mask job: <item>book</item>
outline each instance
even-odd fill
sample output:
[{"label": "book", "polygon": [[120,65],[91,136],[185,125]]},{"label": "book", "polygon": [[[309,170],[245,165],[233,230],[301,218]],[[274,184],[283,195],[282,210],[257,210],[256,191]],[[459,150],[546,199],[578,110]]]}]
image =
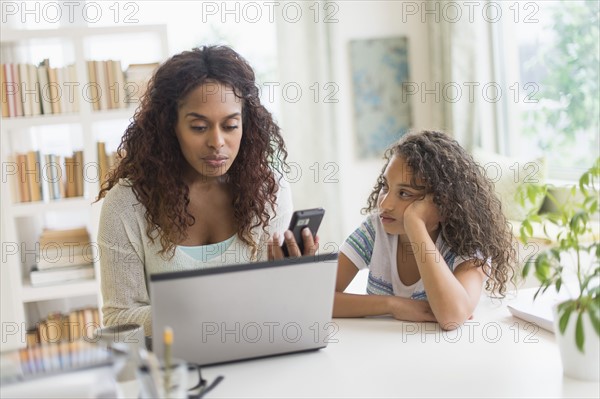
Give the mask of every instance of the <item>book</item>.
[{"label": "book", "polygon": [[73,156],[65,156],[65,165],[66,187],[66,197],[76,197],[77,193],[76,178],[76,169],[75,160]]},{"label": "book", "polygon": [[35,116],[41,115],[41,99],[40,84],[38,79],[37,68],[34,64],[27,64],[28,80],[28,84],[31,85],[31,89],[34,91],[33,96],[31,99],[32,115]]},{"label": "book", "polygon": [[11,63],[3,64],[5,82],[3,88],[4,93],[5,91],[9,118],[17,116],[16,100],[15,93],[17,89],[17,84],[14,77],[13,72],[13,68]]},{"label": "book", "polygon": [[[70,84],[77,84],[78,82],[77,77],[77,73],[75,64],[71,64],[66,67],[67,70],[66,75]],[[73,101],[72,102],[70,107],[72,112],[79,112],[80,108],[80,99],[79,94],[77,88],[76,88],[72,98],[70,96],[69,101]]]},{"label": "book", "polygon": [[90,256],[84,256],[73,254],[73,250],[70,248],[62,251],[62,255],[52,257],[48,255],[41,255],[37,262],[36,266],[38,270],[45,270],[68,267],[72,267],[90,264],[93,258]]},{"label": "book", "polygon": [[72,112],[70,106],[68,99],[69,95],[68,90],[69,88],[64,84],[67,80],[65,74],[66,70],[65,66],[60,68],[55,68],[56,75],[56,79],[58,86],[58,92],[59,94],[58,99],[59,106],[60,104],[61,113],[66,114]]},{"label": "book", "polygon": [[48,75],[49,61],[50,60],[46,59],[41,62],[37,68],[37,75],[39,83],[40,90],[41,114],[46,115],[52,114],[52,106],[50,93],[49,86],[49,77]]},{"label": "book", "polygon": [[25,169],[26,179],[28,183],[30,198],[31,201],[38,201],[42,200],[40,167],[39,157],[39,151],[28,151],[26,158],[26,167]]},{"label": "book", "polygon": [[19,84],[19,90],[21,94],[21,99],[23,110],[23,116],[33,116],[33,103],[34,99],[35,87],[34,82],[31,82],[29,78],[28,66],[24,63],[18,63],[17,66],[19,74],[20,79]]},{"label": "book", "polygon": [[105,64],[106,64],[106,61],[95,61],[95,70],[98,87],[100,110],[109,110],[109,98],[110,94],[109,89],[107,72]]},{"label": "book", "polygon": [[9,117],[8,98],[7,93],[7,89],[5,71],[5,64],[0,64],[0,80],[1,108],[2,114],[1,112],[2,117]]},{"label": "book", "polygon": [[125,87],[125,78],[124,73],[122,69],[121,60],[116,60],[112,62],[114,72],[113,73],[115,78],[116,96],[117,101],[116,106],[118,108],[127,108],[126,96]]},{"label": "book", "polygon": [[58,163],[55,154],[45,154],[45,163],[43,171],[44,173],[44,180],[47,184],[47,189],[50,200],[55,200],[60,199],[60,191],[59,187],[60,181],[60,177],[62,173],[62,169]]},{"label": "book", "polygon": [[18,173],[19,201],[22,202],[31,202],[31,197],[30,190],[26,172],[27,166],[27,154],[18,153],[16,156],[17,159]]},{"label": "book", "polygon": [[32,267],[30,275],[31,286],[40,286],[53,284],[57,284],[79,280],[92,279],[94,278],[94,268],[92,264],[86,265],[74,266],[46,269],[48,270],[40,270],[36,267]]},{"label": "book", "polygon": [[61,99],[60,84],[58,80],[57,68],[49,67],[48,70],[48,88],[49,100],[51,104],[52,112],[54,114],[60,114],[63,112],[61,106]]},{"label": "book", "polygon": [[148,63],[144,64],[130,64],[125,72],[125,79],[127,91],[127,104],[137,104],[139,103],[147,88],[148,83],[151,77],[160,64],[158,63]]},{"label": "book", "polygon": [[27,347],[31,347],[39,344],[40,342],[40,338],[38,334],[38,330],[37,328],[33,328],[26,331],[26,345]]},{"label": "book", "polygon": [[11,64],[12,71],[12,75],[14,80],[15,86],[15,90],[14,97],[16,113],[15,116],[24,116],[23,107],[23,102],[21,90],[20,90],[22,82],[23,81],[20,74],[19,64]]},{"label": "book", "polygon": [[66,229],[44,229],[40,237],[40,243],[45,242],[45,240],[55,241],[59,240],[63,240],[67,239],[70,240],[74,237],[78,238],[87,237],[89,242],[89,234],[86,227],[76,227],[78,228]]},{"label": "book", "polygon": [[100,110],[100,97],[98,81],[96,74],[96,61],[92,60],[86,61],[88,75],[89,89],[87,93],[84,94],[84,98],[91,103],[94,111]]},{"label": "book", "polygon": [[81,197],[84,195],[84,167],[83,150],[78,150],[73,153],[75,173],[75,190],[76,196]]},{"label": "book", "polygon": [[108,166],[107,153],[106,155],[105,143],[100,140],[97,144],[97,156],[98,160],[99,178],[99,183],[101,188],[106,179],[109,167]]},{"label": "book", "polygon": [[104,62],[104,66],[106,79],[106,84],[107,90],[106,92],[108,109],[114,109],[118,107],[118,100],[115,98],[118,94],[117,87],[115,86],[116,80],[114,73],[113,60],[108,60]]}]

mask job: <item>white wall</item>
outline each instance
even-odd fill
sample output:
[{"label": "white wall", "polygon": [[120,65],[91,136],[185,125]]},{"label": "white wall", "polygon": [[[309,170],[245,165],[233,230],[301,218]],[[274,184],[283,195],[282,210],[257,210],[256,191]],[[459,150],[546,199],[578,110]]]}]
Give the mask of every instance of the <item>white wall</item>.
[{"label": "white wall", "polygon": [[[331,44],[333,68],[333,75],[340,88],[339,103],[335,110],[335,124],[337,131],[340,159],[340,182],[339,186],[342,201],[340,214],[344,216],[340,221],[344,236],[350,234],[365,217],[359,212],[364,206],[383,164],[383,159],[366,160],[358,160],[355,155],[355,150],[352,93],[352,85],[349,61],[349,40],[359,39],[400,36],[407,36],[409,45],[409,75],[411,81],[424,82],[429,81],[428,52],[428,38],[426,25],[420,22],[420,18],[407,18],[407,22],[402,23],[402,1],[358,1],[356,2],[341,2],[337,16],[339,23],[331,24]],[[413,128],[419,129],[428,127],[432,111],[428,105],[414,101],[412,105]]]}]

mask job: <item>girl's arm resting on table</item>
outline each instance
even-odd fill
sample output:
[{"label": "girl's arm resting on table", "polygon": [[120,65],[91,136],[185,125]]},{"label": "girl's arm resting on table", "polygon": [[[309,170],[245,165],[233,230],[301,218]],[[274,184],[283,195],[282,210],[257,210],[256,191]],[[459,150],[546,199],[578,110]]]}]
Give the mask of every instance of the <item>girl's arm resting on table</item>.
[{"label": "girl's arm resting on table", "polygon": [[357,317],[372,316],[390,314],[395,318],[399,320],[414,321],[436,321],[429,305],[426,301],[408,299],[394,296],[382,295],[366,295],[348,294],[343,292],[357,274],[358,269],[346,255],[340,252],[338,260],[338,269],[333,311],[333,317]]},{"label": "girl's arm resting on table", "polygon": [[435,317],[428,302],[423,300],[417,300],[389,295],[371,295],[349,294],[341,292],[335,292],[333,317],[343,318],[344,317],[361,317],[391,314],[397,320],[417,322],[436,322]]},{"label": "girl's arm resting on table", "polygon": [[420,273],[431,309],[441,327],[447,331],[458,327],[472,315],[479,301],[485,279],[485,275],[481,267],[475,267],[474,261],[467,261],[457,266],[453,272],[449,269],[423,224],[406,230],[411,242],[423,243],[415,246],[420,252],[415,254]]}]

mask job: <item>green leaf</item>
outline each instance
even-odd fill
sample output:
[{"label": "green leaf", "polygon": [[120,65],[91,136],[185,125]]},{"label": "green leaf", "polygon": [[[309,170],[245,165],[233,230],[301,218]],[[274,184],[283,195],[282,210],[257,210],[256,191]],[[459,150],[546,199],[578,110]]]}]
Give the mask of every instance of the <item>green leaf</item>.
[{"label": "green leaf", "polygon": [[529,260],[524,265],[522,271],[522,277],[527,277],[531,268],[531,266],[533,262]]},{"label": "green leaf", "polygon": [[579,181],[579,186],[581,190],[584,194],[587,194],[586,186],[589,184],[590,174],[589,172],[585,172],[581,177]]},{"label": "green leaf", "polygon": [[[564,335],[572,310],[572,307],[569,306],[564,308],[564,313],[560,316],[559,323],[559,329],[560,333]],[[560,312],[560,307],[559,309],[559,314]]]},{"label": "green leaf", "polygon": [[584,339],[585,341],[583,326],[583,319],[582,321],[583,312],[579,312],[576,323],[576,328],[575,335],[577,348],[578,348],[580,352],[584,353]]},{"label": "green leaf", "polygon": [[588,308],[588,313],[593,326],[595,331],[598,336],[600,336],[600,324],[599,309],[594,307],[595,306],[590,306],[589,310]]},{"label": "green leaf", "polygon": [[525,236],[526,237],[531,237],[533,234],[533,229],[531,224],[529,220],[527,219],[526,219],[522,221],[521,228],[521,234]]},{"label": "green leaf", "polygon": [[529,185],[527,191],[528,198],[529,200],[532,204],[536,204],[536,199],[539,194],[539,192],[534,185]]},{"label": "green leaf", "polygon": [[560,277],[556,280],[555,284],[556,292],[559,292],[562,284],[562,280]]}]

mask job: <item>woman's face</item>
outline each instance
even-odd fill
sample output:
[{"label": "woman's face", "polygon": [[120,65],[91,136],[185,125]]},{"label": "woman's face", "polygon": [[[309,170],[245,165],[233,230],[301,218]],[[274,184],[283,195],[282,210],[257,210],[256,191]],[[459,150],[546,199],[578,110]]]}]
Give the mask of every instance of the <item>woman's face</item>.
[{"label": "woman's face", "polygon": [[180,102],[178,109],[178,117],[175,129],[181,150],[189,166],[188,174],[186,174],[192,181],[198,179],[213,179],[225,175],[234,161],[239,151],[243,131],[242,124],[242,100],[235,96],[233,88],[217,82],[207,82],[193,90]]}]

